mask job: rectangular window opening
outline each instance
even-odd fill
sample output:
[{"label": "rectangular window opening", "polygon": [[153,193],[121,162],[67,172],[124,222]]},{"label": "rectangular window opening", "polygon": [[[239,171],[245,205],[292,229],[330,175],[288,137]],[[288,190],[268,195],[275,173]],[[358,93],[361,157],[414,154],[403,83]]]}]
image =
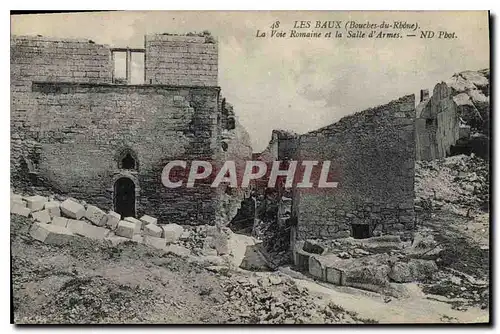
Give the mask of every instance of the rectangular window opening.
[{"label": "rectangular window opening", "polygon": [[145,70],[145,53],[143,49],[137,49],[122,48],[118,49],[112,49],[113,69],[113,83],[118,84],[124,84],[139,85],[144,84]]}]

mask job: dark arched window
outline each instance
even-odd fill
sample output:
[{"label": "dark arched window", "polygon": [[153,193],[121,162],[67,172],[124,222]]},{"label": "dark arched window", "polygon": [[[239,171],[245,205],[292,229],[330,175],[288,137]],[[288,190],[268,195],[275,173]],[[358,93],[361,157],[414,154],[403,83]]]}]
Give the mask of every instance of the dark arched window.
[{"label": "dark arched window", "polygon": [[136,154],[131,150],[130,149],[126,149],[122,151],[117,160],[119,169],[136,170],[138,170],[138,162]]},{"label": "dark arched window", "polygon": [[122,168],[125,169],[136,169],[136,165],[135,160],[131,155],[130,153],[127,153],[125,157],[122,160]]}]

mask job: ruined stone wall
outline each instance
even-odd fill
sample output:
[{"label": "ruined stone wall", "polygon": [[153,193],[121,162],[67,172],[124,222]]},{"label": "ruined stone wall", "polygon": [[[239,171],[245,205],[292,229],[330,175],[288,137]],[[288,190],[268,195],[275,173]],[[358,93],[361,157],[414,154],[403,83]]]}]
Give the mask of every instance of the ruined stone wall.
[{"label": "ruined stone wall", "polygon": [[[36,81],[65,82],[98,83],[111,83],[112,77],[112,66],[110,50],[108,46],[96,44],[88,40],[66,39],[55,39],[43,37],[25,36],[12,36],[11,41],[11,91],[16,93],[21,92],[29,92],[31,88],[31,82]],[[16,98],[22,99],[22,95],[17,95]]]},{"label": "ruined stone wall", "polygon": [[217,86],[218,62],[218,48],[214,39],[210,36],[179,36],[160,34],[155,35],[147,35],[145,38],[145,84],[182,85]]},{"label": "ruined stone wall", "polygon": [[[212,202],[215,197],[215,190],[206,185],[198,185],[190,189],[184,187],[172,189],[164,187],[161,182],[161,170],[170,160],[189,160],[212,157],[220,145],[217,139],[217,108],[219,89],[215,87],[197,87],[131,86],[101,84],[42,83],[33,85],[32,101],[35,106],[32,114],[26,118],[24,126],[31,131],[36,132],[37,140],[41,147],[38,164],[38,175],[60,191],[75,197],[93,202],[104,208],[113,208],[113,183],[121,176],[129,177],[137,184],[137,212],[155,215],[163,222],[174,222],[186,224],[210,223],[214,218],[215,208]],[[119,162],[125,150],[131,150],[139,165],[136,171],[119,170]]]},{"label": "ruined stone wall", "polygon": [[352,234],[351,224],[367,224],[372,233],[382,233],[399,234],[414,227],[415,128],[415,100],[413,95],[408,95],[385,105],[360,112],[342,119],[334,124],[301,136],[296,158],[302,160],[332,161],[332,181],[340,182],[337,188],[322,189],[305,189],[295,188],[293,192],[292,218],[297,222],[293,234],[296,239],[317,238],[334,238],[347,237]]},{"label": "ruined stone wall", "polygon": [[445,157],[450,154],[451,147],[456,143],[459,138],[459,134],[460,124],[456,105],[451,95],[451,88],[443,82],[436,85],[433,90],[433,95],[429,100],[423,101],[417,107],[418,113],[416,122],[417,126],[417,160],[431,160]]},{"label": "ruined stone wall", "polygon": [[67,82],[90,83],[112,83],[112,68],[111,53],[108,46],[96,44],[88,40],[64,39],[57,39],[33,36],[11,36],[11,60],[10,64],[11,78],[11,179],[15,182],[22,182],[17,172],[23,167],[26,174],[27,172],[23,157],[27,157],[31,160],[36,159],[39,154],[40,146],[37,141],[37,132],[25,124],[32,118],[37,105],[31,91],[33,82]]}]

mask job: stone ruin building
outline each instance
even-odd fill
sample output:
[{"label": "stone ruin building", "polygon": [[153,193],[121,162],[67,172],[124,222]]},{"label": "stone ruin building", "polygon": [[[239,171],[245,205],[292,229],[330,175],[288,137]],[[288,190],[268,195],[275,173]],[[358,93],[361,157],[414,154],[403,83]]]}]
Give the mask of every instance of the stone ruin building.
[{"label": "stone ruin building", "polygon": [[[160,221],[184,224],[211,224],[219,217],[223,218],[233,210],[221,196],[221,190],[203,186],[171,189],[161,185],[161,171],[168,161],[208,159],[212,161],[222,161],[226,159],[250,159],[251,145],[231,147],[233,138],[240,137],[241,128],[235,120],[232,108],[221,96],[217,81],[218,71],[218,46],[213,37],[206,33],[182,35],[157,34],[145,36],[144,49],[116,48],[97,44],[90,40],[56,39],[41,37],[11,36],[11,182],[14,187],[29,188],[33,185],[94,203],[105,209],[112,209],[125,216],[136,216],[146,212],[157,217]],[[134,85],[131,80],[133,59],[138,56],[143,59],[144,81]],[[115,57],[125,58],[125,76],[118,76],[115,68]]]},{"label": "stone ruin building", "polygon": [[[255,182],[252,190],[212,188],[208,184],[190,188],[166,188],[161,181],[161,172],[166,163],[173,160],[245,161],[257,158],[269,162],[277,160],[330,160],[339,187],[328,189],[280,189],[275,220],[279,226],[288,226],[287,235],[291,242],[312,238],[332,239],[351,236],[357,238],[386,234],[405,234],[415,227],[414,194],[415,161],[445,156],[466,131],[460,119],[464,104],[455,84],[438,83],[431,96],[422,90],[420,103],[416,108],[414,95],[409,95],[380,106],[345,117],[338,122],[301,135],[279,130],[273,131],[269,147],[260,154],[252,154],[249,135],[237,121],[232,106],[222,97],[218,82],[218,43],[208,34],[181,35],[156,34],[145,36],[144,48],[115,48],[88,40],[60,39],[20,36],[11,36],[11,182],[14,187],[47,189],[91,202],[105,209],[112,209],[125,216],[137,216],[147,212],[165,223],[200,224],[228,223],[235,220],[252,225],[259,219],[258,209],[250,193],[262,190],[266,182]],[[132,81],[133,58],[138,56],[143,58],[143,81],[138,83]],[[117,75],[115,58],[122,56],[125,64],[124,76]],[[484,88],[476,77],[477,88]]]}]

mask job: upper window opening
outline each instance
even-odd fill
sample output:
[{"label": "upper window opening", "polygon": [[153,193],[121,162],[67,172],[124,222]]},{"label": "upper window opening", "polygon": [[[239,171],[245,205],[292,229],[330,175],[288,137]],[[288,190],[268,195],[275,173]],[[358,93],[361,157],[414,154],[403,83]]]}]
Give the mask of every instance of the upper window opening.
[{"label": "upper window opening", "polygon": [[113,83],[118,84],[128,84],[137,85],[144,84],[145,72],[145,53],[144,49],[116,48],[111,49],[113,61]]}]

